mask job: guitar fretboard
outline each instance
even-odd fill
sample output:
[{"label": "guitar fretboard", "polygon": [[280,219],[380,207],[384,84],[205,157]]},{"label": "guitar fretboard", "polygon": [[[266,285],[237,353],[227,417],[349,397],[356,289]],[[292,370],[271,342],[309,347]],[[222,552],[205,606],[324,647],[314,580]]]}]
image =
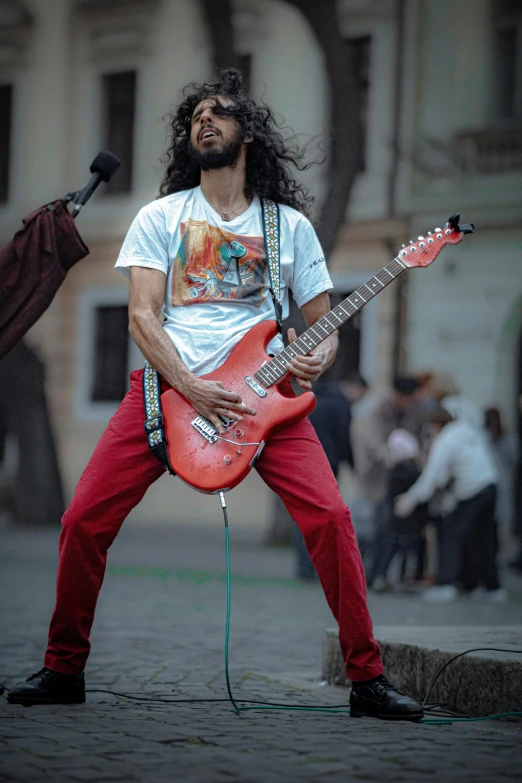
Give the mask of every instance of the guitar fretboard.
[{"label": "guitar fretboard", "polygon": [[298,338],[275,357],[264,364],[254,375],[257,381],[267,388],[278,382],[288,371],[286,366],[294,357],[299,355],[304,356],[308,354],[343,324],[359,312],[361,308],[397,277],[407,268],[399,259],[395,258],[376,275],[345,299],[322,318],[311,326]]}]

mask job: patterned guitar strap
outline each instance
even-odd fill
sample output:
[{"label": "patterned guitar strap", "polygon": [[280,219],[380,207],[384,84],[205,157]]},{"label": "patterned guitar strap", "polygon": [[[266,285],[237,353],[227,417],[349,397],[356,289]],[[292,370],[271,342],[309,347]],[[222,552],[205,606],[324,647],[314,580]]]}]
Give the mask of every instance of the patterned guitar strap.
[{"label": "patterned guitar strap", "polygon": [[270,281],[270,290],[272,295],[279,332],[282,332],[282,305],[280,291],[280,231],[279,208],[276,202],[268,199],[262,199],[262,204],[263,222],[265,242]]},{"label": "patterned guitar strap", "polygon": [[[159,460],[171,475],[175,475],[170,464],[161,406],[159,377],[157,372],[147,360],[144,367],[143,388],[146,421],[144,427],[148,439],[149,449]],[[270,290],[273,300],[277,324],[280,332],[282,331],[282,305],[280,295],[280,231],[279,208],[276,202],[268,199],[262,199],[262,209],[264,234],[270,283]]]},{"label": "patterned guitar strap", "polygon": [[170,474],[175,475],[173,471],[168,457],[167,440],[165,436],[164,424],[161,407],[159,377],[157,372],[147,360],[145,364],[143,378],[143,389],[146,421],[144,426],[145,432],[148,438],[149,449],[154,456],[156,456]]}]

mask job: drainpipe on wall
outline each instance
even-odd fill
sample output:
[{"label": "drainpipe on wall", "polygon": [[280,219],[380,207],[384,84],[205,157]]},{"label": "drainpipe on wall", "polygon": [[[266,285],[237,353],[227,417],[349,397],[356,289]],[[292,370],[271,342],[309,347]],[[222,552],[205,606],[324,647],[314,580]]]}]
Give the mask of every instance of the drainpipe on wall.
[{"label": "drainpipe on wall", "polygon": [[[402,103],[402,91],[403,47],[405,28],[406,0],[397,0],[396,5],[397,31],[397,41],[395,71],[395,96],[392,125],[392,135],[391,144],[393,152],[393,157],[389,173],[387,185],[387,217],[393,219],[396,215],[396,190],[399,167],[399,155]],[[405,337],[407,310],[407,279],[405,275],[401,275],[395,283],[394,334],[391,368],[393,376],[399,374],[406,368],[406,352]],[[386,245],[391,259],[395,256],[398,249],[391,240],[387,240]]]}]

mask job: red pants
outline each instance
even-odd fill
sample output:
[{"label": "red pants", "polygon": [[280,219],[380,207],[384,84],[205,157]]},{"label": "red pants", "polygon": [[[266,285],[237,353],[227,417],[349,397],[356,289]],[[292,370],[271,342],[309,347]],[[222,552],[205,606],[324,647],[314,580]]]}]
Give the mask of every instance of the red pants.
[{"label": "red pants", "polygon": [[[139,503],[149,486],[165,472],[159,461],[148,451],[148,442],[144,432],[143,370],[131,373],[131,388],[107,427],[78,483],[74,497],[63,518],[60,540],[56,606],[51,620],[45,666],[60,673],[75,674],[84,668],[90,649],[89,636],[99,592],[104,576],[107,552],[127,515]],[[339,638],[350,680],[360,681],[379,676],[383,669],[367,606],[365,577],[349,510],[344,503],[322,447],[308,419],[304,419],[270,436],[255,468],[269,487],[280,496],[289,512],[300,528],[332,612],[339,625]]]}]

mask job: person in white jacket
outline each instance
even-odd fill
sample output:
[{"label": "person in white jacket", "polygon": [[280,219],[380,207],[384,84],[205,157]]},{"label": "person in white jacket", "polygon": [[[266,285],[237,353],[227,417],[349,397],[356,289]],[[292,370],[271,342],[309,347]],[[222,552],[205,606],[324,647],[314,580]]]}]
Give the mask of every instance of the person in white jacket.
[{"label": "person in white jacket", "polygon": [[430,415],[430,422],[436,433],[424,468],[419,478],[407,492],[396,499],[395,513],[399,516],[408,516],[418,504],[431,501],[437,493],[441,494],[442,518],[439,539],[439,565],[436,585],[424,592],[424,599],[431,601],[451,601],[458,595],[457,586],[464,558],[468,561],[491,600],[502,600],[506,595],[499,585],[495,554],[494,512],[497,490],[497,473],[493,457],[484,432],[467,401],[457,396],[451,396],[442,400],[442,407]]}]

